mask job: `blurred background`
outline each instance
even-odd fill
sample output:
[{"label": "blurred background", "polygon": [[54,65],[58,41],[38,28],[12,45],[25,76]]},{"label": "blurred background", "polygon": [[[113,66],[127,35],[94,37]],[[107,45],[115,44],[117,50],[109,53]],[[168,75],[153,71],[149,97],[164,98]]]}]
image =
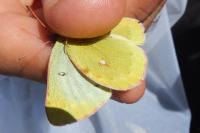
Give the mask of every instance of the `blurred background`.
[{"label": "blurred background", "polygon": [[176,50],[179,62],[183,80],[187,97],[188,99],[189,105],[191,109],[192,115],[191,129],[191,133],[200,133],[200,96],[198,92],[199,92],[200,86],[200,37],[200,0],[188,0],[188,3],[186,11],[184,15],[174,27],[172,28],[173,36],[175,43]]}]

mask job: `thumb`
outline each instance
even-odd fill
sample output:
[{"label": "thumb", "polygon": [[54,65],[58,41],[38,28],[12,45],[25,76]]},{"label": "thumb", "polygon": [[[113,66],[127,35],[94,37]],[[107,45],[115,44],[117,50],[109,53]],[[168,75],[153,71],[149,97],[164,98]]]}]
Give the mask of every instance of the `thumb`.
[{"label": "thumb", "polygon": [[59,34],[63,36],[74,38],[87,38],[96,37],[104,34],[110,31],[121,19],[124,15],[125,10],[126,6],[126,0],[42,0],[43,6],[43,11],[46,22],[51,29]]}]

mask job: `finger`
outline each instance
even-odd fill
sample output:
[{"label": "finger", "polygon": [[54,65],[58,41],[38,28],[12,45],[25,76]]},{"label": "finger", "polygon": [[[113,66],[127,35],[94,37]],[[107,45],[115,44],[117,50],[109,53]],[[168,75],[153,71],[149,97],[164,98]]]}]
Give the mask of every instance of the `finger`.
[{"label": "finger", "polygon": [[143,24],[146,30],[148,30],[148,29],[153,22],[156,17],[159,13],[165,4],[166,2],[166,0],[162,0],[153,11],[154,12],[150,12],[152,13],[148,15],[150,16],[146,17],[146,18],[143,22]]},{"label": "finger", "polygon": [[129,104],[137,102],[144,94],[145,90],[145,81],[142,81],[141,84],[134,88],[130,90],[126,91],[120,91],[122,92],[118,91],[114,91],[113,94],[112,99],[113,99],[120,102]]},{"label": "finger", "polygon": [[27,11],[26,13],[24,6],[18,1],[20,0],[0,0],[0,11],[1,15],[3,13],[11,12],[9,13],[17,13],[23,15],[27,15]]},{"label": "finger", "polygon": [[146,31],[151,24],[154,19],[160,11],[164,5],[166,1],[167,0],[127,0],[127,5],[126,16],[135,18],[139,20],[143,23],[144,23],[144,24]]},{"label": "finger", "polygon": [[114,26],[118,24],[118,23],[124,15],[124,13],[126,5],[126,0],[42,0],[43,6],[44,15],[46,22],[50,27],[52,29],[59,34],[65,36],[75,38],[87,38],[96,37],[104,34],[110,31]]},{"label": "finger", "polygon": [[[20,1],[22,5],[27,6],[31,6],[34,2],[34,0],[20,0]],[[18,1],[19,1],[19,0],[18,0]]]},{"label": "finger", "polygon": [[49,58],[51,50],[51,45],[48,43],[49,39],[48,33],[46,31],[35,19],[17,14],[12,14],[6,13],[8,14],[4,14],[0,15],[1,20],[0,23],[0,30],[1,28],[0,37],[0,43],[1,47],[0,52],[0,73],[12,75],[20,76],[32,79],[39,81],[45,80],[46,72]]}]

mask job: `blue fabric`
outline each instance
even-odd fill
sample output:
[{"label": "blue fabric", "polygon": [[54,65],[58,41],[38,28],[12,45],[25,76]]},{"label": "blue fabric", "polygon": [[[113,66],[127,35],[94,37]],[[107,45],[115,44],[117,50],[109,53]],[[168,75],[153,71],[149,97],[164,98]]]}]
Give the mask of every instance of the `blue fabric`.
[{"label": "blue fabric", "polygon": [[182,14],[185,8],[186,2],[185,0],[168,0],[167,6],[161,12],[157,22],[152,25],[147,34],[147,42],[144,47],[149,59],[149,63],[147,77],[147,90],[143,98],[138,103],[131,105],[121,104],[111,100],[97,113],[93,116],[84,120],[73,124],[60,127],[56,127],[49,124],[47,120],[44,107],[45,93],[45,85],[24,79],[4,76],[0,76],[0,133],[189,133],[189,128],[191,115],[187,103],[185,96],[179,69],[176,57],[170,30],[170,26],[175,23]]}]

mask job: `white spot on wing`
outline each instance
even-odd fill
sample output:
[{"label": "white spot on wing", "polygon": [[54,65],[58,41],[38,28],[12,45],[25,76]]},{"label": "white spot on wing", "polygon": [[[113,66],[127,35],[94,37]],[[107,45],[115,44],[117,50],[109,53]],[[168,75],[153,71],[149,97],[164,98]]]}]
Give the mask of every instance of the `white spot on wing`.
[{"label": "white spot on wing", "polygon": [[99,64],[104,65],[106,65],[107,64],[105,60],[101,60],[100,59]]}]

